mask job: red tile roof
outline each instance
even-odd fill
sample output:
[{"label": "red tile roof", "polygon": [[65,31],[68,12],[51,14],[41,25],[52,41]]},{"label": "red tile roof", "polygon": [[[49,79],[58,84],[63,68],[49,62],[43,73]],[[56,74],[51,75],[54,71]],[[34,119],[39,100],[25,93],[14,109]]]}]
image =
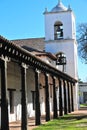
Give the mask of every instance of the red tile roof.
[{"label": "red tile roof", "polygon": [[13,40],[11,41],[17,44],[17,45],[24,46],[22,45],[28,46],[35,49],[39,50],[43,50],[41,51],[45,50],[45,41],[44,43],[45,38],[31,38],[29,39],[21,39]]}]

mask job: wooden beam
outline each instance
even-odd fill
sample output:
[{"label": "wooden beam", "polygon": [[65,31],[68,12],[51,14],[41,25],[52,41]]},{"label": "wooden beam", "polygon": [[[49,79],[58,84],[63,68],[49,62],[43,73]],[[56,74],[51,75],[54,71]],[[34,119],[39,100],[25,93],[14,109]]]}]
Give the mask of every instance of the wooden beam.
[{"label": "wooden beam", "polygon": [[48,74],[45,73],[45,94],[46,98],[45,96],[46,109],[46,121],[49,121],[50,119],[50,111],[49,98],[49,89],[48,78]]},{"label": "wooden beam", "polygon": [[63,84],[64,92],[64,114],[67,114],[67,103],[66,90],[66,84],[65,80],[63,80]]},{"label": "wooden beam", "polygon": [[60,82],[62,82],[60,78],[59,79],[59,116],[63,116],[63,110],[62,97],[62,83]]},{"label": "wooden beam", "polygon": [[71,109],[70,102],[70,85],[68,81],[67,80],[67,85],[68,97],[68,113],[71,113]]},{"label": "wooden beam", "polygon": [[41,124],[40,117],[40,103],[39,98],[40,100],[39,89],[39,73],[36,69],[35,72],[35,86],[36,98],[35,105],[36,103],[35,112],[35,123],[36,125],[40,125]]},{"label": "wooden beam", "polygon": [[74,111],[74,106],[73,93],[73,84],[71,82],[71,111]]},{"label": "wooden beam", "polygon": [[1,74],[1,130],[9,130],[9,124],[8,111],[8,101],[7,88],[7,61],[5,60],[0,59]]},{"label": "wooden beam", "polygon": [[57,107],[57,99],[56,90],[55,77],[52,76],[53,82],[53,113],[54,111],[53,116],[54,119],[58,118]]},{"label": "wooden beam", "polygon": [[22,116],[21,121],[21,130],[27,130],[27,124],[28,126],[27,121],[27,96],[26,83],[26,65],[21,65],[21,99],[22,109],[21,118]]}]

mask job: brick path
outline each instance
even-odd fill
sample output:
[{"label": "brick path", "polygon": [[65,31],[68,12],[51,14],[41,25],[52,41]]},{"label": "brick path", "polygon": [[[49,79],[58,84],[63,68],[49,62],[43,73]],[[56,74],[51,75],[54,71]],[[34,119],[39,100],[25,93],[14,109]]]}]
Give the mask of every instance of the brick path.
[{"label": "brick path", "polygon": [[[69,114],[77,115],[78,117],[81,116],[86,116],[87,114],[87,108],[83,108],[77,111],[75,111]],[[10,130],[21,130],[21,125],[20,121],[15,122],[11,123],[10,124]],[[38,126],[35,126],[35,122],[34,118],[30,118],[28,121],[28,130],[34,130],[32,129]],[[42,124],[46,123],[45,120],[45,118],[43,117],[41,118],[41,122]]]}]

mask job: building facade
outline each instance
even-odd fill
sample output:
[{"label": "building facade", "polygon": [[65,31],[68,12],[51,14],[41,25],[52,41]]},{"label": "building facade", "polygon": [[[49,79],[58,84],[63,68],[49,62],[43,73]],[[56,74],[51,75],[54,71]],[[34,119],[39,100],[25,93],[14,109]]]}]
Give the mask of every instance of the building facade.
[{"label": "building facade", "polygon": [[45,40],[46,44],[45,45],[45,49],[47,52],[51,52],[52,53],[57,54],[61,52],[61,53],[65,54],[66,58],[66,73],[71,75],[73,77],[77,78],[77,73],[78,75],[77,68],[77,48],[76,35],[75,18],[74,14],[71,8],[70,7],[66,8],[62,3],[62,2],[59,1],[57,5],[50,11],[48,13],[47,8],[45,12],[44,11],[45,21]]},{"label": "building facade", "polygon": [[79,103],[82,104],[86,104],[87,102],[87,82],[79,82]]},{"label": "building facade", "polygon": [[[45,46],[45,50],[54,54],[59,58],[62,54],[64,58],[65,57],[66,57],[66,61],[65,65],[59,64],[57,65],[58,69],[64,72],[77,79],[78,79],[78,75],[77,62],[78,58],[77,49],[76,32],[75,21],[75,16],[70,6],[67,8],[63,5],[61,1],[59,1],[57,5],[54,7],[53,7],[51,11],[49,11],[46,9],[44,13],[45,19],[45,42],[46,42]],[[78,103],[78,94],[77,96],[78,91],[78,87],[76,87],[74,91],[76,91],[75,99]],[[78,107],[78,104],[75,104],[77,110]]]},{"label": "building facade", "polygon": [[21,130],[27,130],[27,118],[31,117],[35,117],[35,124],[37,125],[41,124],[41,116],[45,114],[46,121],[50,120],[50,113],[54,112],[53,113],[53,117],[54,119],[61,115],[66,114],[78,109],[77,92],[77,84],[76,86],[77,78],[77,47],[75,33],[75,19],[72,10],[63,6],[63,4],[59,1],[58,5],[49,12],[46,9],[44,13],[45,17],[45,38],[26,39],[22,39],[10,41],[0,36],[0,80],[0,84],[1,92],[0,90],[1,108],[1,130],[9,130],[9,122],[21,120]]}]

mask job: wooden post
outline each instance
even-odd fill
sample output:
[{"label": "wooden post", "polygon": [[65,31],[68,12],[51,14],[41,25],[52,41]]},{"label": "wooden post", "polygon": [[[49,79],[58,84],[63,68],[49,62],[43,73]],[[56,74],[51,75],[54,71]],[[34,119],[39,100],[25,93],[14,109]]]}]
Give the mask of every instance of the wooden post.
[{"label": "wooden post", "polygon": [[46,121],[49,121],[50,119],[50,112],[49,99],[49,89],[48,78],[48,74],[45,74],[45,94],[46,98],[45,96],[46,108]]},{"label": "wooden post", "polygon": [[67,104],[66,91],[66,84],[64,80],[63,81],[64,93],[64,114],[67,114]]},{"label": "wooden post", "polygon": [[1,130],[9,130],[9,124],[8,111],[8,99],[7,96],[8,98],[7,93],[7,61],[5,60],[0,59],[1,74]]},{"label": "wooden post", "polygon": [[73,94],[73,83],[71,83],[71,107],[72,105],[71,111],[74,111],[74,107]]},{"label": "wooden post", "polygon": [[26,83],[26,65],[25,64],[23,65],[22,63],[21,70],[21,98],[22,110],[22,114],[21,118],[22,116],[21,121],[21,130],[27,130],[27,96]]},{"label": "wooden post", "polygon": [[63,108],[62,103],[62,88],[61,79],[59,79],[59,116],[62,116],[63,114],[63,109],[62,106]]},{"label": "wooden post", "polygon": [[70,113],[71,112],[70,99],[70,86],[68,80],[67,82],[68,94],[68,112]]},{"label": "wooden post", "polygon": [[35,88],[36,96],[35,100],[36,98],[35,102],[35,106],[36,104],[35,109],[36,109],[35,112],[35,123],[36,125],[40,125],[41,124],[40,117],[40,104],[39,97],[40,99],[39,92],[39,73],[36,69],[35,71]]},{"label": "wooden post", "polygon": [[52,77],[53,81],[53,107],[54,113],[53,117],[55,120],[58,116],[57,111],[57,98],[56,94],[55,81],[55,77]]}]

